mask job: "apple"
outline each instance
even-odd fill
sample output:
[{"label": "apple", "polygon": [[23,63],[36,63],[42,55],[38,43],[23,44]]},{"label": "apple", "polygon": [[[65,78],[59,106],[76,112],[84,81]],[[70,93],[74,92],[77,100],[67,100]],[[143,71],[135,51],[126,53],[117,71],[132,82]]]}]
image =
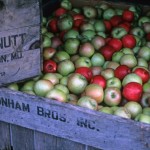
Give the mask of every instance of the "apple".
[{"label": "apple", "polygon": [[150,107],[147,107],[143,108],[143,114],[148,115],[150,116]]},{"label": "apple", "polygon": [[65,14],[63,15],[58,19],[57,26],[60,31],[69,30],[73,27],[73,19],[71,15],[69,14]]},{"label": "apple", "polygon": [[104,56],[105,60],[111,60],[112,58],[113,53],[114,55],[115,50],[112,46],[108,45],[106,45],[101,48],[100,49],[100,53]]},{"label": "apple", "polygon": [[77,105],[83,107],[94,110],[97,110],[98,105],[95,99],[92,98],[88,96],[83,96],[80,98],[79,99],[77,103]]},{"label": "apple", "polygon": [[89,30],[94,31],[95,31],[93,24],[89,22],[83,22],[80,27],[80,30],[81,32]]},{"label": "apple", "polygon": [[148,68],[148,63],[144,58],[138,57],[137,59],[138,63],[137,66],[139,66],[143,67]]},{"label": "apple", "polygon": [[109,114],[113,114],[113,110],[110,108],[112,107],[108,107],[106,106],[101,108],[97,111],[103,112]]},{"label": "apple", "polygon": [[136,82],[130,82],[126,84],[123,88],[122,94],[124,98],[128,101],[131,101],[140,102],[140,101],[142,97],[143,92],[143,88],[142,85]]},{"label": "apple", "polygon": [[84,42],[86,43],[81,44],[78,51],[79,51],[80,56],[90,57],[94,54],[95,50],[93,45],[89,42]]},{"label": "apple", "polygon": [[145,33],[150,33],[150,22],[144,22],[146,23],[142,23],[144,24],[142,25],[144,29]]},{"label": "apple", "polygon": [[60,84],[57,84],[53,87],[56,89],[58,89],[62,91],[66,94],[69,94],[69,92],[68,88],[64,85],[59,83]]},{"label": "apple", "polygon": [[123,79],[127,74],[131,73],[131,70],[128,66],[124,65],[119,65],[114,71],[114,73],[115,77],[119,78],[120,80],[124,80]]},{"label": "apple", "polygon": [[55,73],[46,73],[42,76],[42,80],[43,79],[51,81],[53,85],[55,85],[59,83],[59,77],[55,75],[57,74]]},{"label": "apple", "polygon": [[106,28],[105,29],[105,25],[103,21],[104,20],[95,20],[94,23],[94,27],[96,32],[105,32]]},{"label": "apple", "polygon": [[[23,91],[33,91],[35,89],[33,89],[35,82],[34,80],[28,80],[30,81],[26,81],[23,85],[20,90]],[[10,87],[15,87],[11,85],[15,85],[19,88],[15,88],[16,90],[20,88],[18,86],[15,82],[14,84],[11,84],[7,87],[13,89]]]},{"label": "apple", "polygon": [[131,118],[134,119],[137,115],[142,113],[142,108],[140,104],[138,102],[130,101],[131,102],[127,102],[124,106],[129,112],[131,114]]},{"label": "apple", "polygon": [[144,47],[141,47],[139,51],[138,56],[145,59],[146,61],[150,61],[150,48],[146,46],[142,46]]},{"label": "apple", "polygon": [[140,103],[142,106],[143,107],[150,107],[150,93],[146,92],[144,92],[141,99]]},{"label": "apple", "polygon": [[143,83],[146,83],[150,78],[150,74],[149,70],[143,67],[142,67],[136,66],[138,67],[133,68],[132,72],[135,73],[141,77]]},{"label": "apple", "polygon": [[91,6],[83,6],[83,8],[82,8],[84,16],[89,19],[96,18],[97,14],[96,8]]},{"label": "apple", "polygon": [[106,44],[104,43],[106,43],[104,38],[101,36],[95,35],[97,36],[94,36],[91,42],[93,45],[96,51],[97,50],[98,50]]},{"label": "apple", "polygon": [[90,58],[83,56],[81,57],[79,57],[74,63],[76,68],[83,67],[91,67],[92,65]]},{"label": "apple", "polygon": [[67,94],[67,102],[71,104],[77,105],[78,100],[78,96],[74,94],[69,93],[71,94]]},{"label": "apple", "polygon": [[103,19],[110,20],[114,15],[115,17],[116,13],[115,9],[109,7],[109,8],[104,10],[103,13]]},{"label": "apple", "polygon": [[140,39],[144,38],[145,34],[144,30],[142,28],[138,26],[135,27],[130,30],[130,34],[134,36],[138,36]]},{"label": "apple", "polygon": [[106,86],[106,82],[107,82],[105,78],[101,75],[96,75],[94,76],[93,76],[90,82],[92,85],[92,83],[100,85],[104,90]]},{"label": "apple", "polygon": [[111,68],[115,70],[119,65],[120,67],[120,64],[116,62],[112,61],[108,61],[105,65],[105,68]]},{"label": "apple", "polygon": [[120,104],[122,96],[121,98],[121,92],[119,88],[115,87],[106,87],[106,89],[104,91],[104,103],[109,106],[116,106]]},{"label": "apple", "polygon": [[115,15],[111,17],[110,20],[111,25],[114,27],[118,26],[123,20],[122,21],[122,16],[120,15]]},{"label": "apple", "polygon": [[60,102],[67,102],[67,94],[61,90],[56,88],[52,88],[54,89],[49,90],[45,96],[47,98],[51,100],[56,100]]},{"label": "apple", "polygon": [[42,41],[43,39],[42,44],[43,49],[44,48],[51,47],[51,39],[45,35],[43,35],[43,37]]},{"label": "apple", "polygon": [[70,56],[67,52],[63,51],[57,51],[57,53],[55,53],[54,58],[53,56],[54,61],[58,63],[64,60],[70,59]]},{"label": "apple", "polygon": [[[12,83],[8,85],[7,88],[12,90],[19,91],[19,85],[16,83]],[[30,83],[28,86],[25,87],[28,87],[30,88]],[[31,86],[32,91],[33,90],[32,87],[32,83]],[[34,82],[34,81],[33,80],[33,82]]]},{"label": "apple", "polygon": [[106,87],[115,87],[119,89],[121,89],[122,86],[121,83],[120,79],[115,77],[111,77],[113,78],[109,78],[106,83]]},{"label": "apple", "polygon": [[121,51],[122,52],[125,54],[133,54],[134,55],[133,49],[129,48],[122,48]]},{"label": "apple", "polygon": [[121,39],[121,38],[127,34],[126,28],[125,30],[123,27],[114,27],[111,32],[112,37],[115,38]]},{"label": "apple", "polygon": [[150,124],[150,116],[142,113],[138,115],[135,119],[135,121],[138,121],[144,123]]},{"label": "apple", "polygon": [[[150,93],[150,82],[147,82],[143,84],[143,92],[145,92]],[[150,80],[150,79],[149,78],[149,80]]]},{"label": "apple", "polygon": [[112,61],[119,63],[120,63],[120,61],[121,57],[125,54],[121,51],[119,51],[115,52],[112,56]]},{"label": "apple", "polygon": [[50,59],[55,55],[56,51],[57,50],[51,47],[46,47],[48,48],[44,48],[43,51],[43,59],[46,60]]},{"label": "apple", "polygon": [[78,39],[74,38],[70,38],[66,40],[64,44],[64,48],[66,52],[70,55],[76,54],[78,50],[80,43],[80,41]]},{"label": "apple", "polygon": [[113,77],[114,77],[114,69],[110,68],[105,68],[107,69],[103,69],[101,72],[101,75],[107,80]]},{"label": "apple", "polygon": [[90,82],[93,76],[92,70],[88,67],[78,67],[80,68],[76,68],[75,73],[78,73],[84,76],[87,80],[88,81]]},{"label": "apple", "polygon": [[97,75],[101,75],[100,74],[103,69],[101,66],[92,66],[91,68],[93,76]]},{"label": "apple", "polygon": [[36,95],[40,96],[45,97],[48,92],[53,89],[54,86],[52,82],[48,80],[44,79],[41,79],[39,80],[34,83],[33,90],[34,91]]},{"label": "apple", "polygon": [[109,33],[111,31],[112,27],[111,22],[110,24],[110,20],[103,20],[105,25],[106,31],[106,33]]},{"label": "apple", "polygon": [[81,41],[82,43],[90,41],[96,36],[96,32],[92,30],[86,30],[82,32],[81,31],[80,39],[81,37]]},{"label": "apple", "polygon": [[104,94],[104,93],[103,89],[100,85],[92,83],[90,84],[88,84],[85,88],[85,92],[84,90],[85,96],[88,96],[96,100],[99,105],[103,100]]},{"label": "apple", "polygon": [[56,36],[53,36],[51,39],[51,47],[55,49],[59,46],[62,45],[62,39],[61,41],[60,37]]},{"label": "apple", "polygon": [[88,83],[86,78],[82,75],[78,73],[72,73],[68,78],[67,86],[70,92],[74,94],[78,94],[77,95],[82,93],[85,89]]},{"label": "apple", "polygon": [[119,116],[124,118],[131,119],[131,115],[128,110],[124,107],[120,107],[114,111],[114,115]]},{"label": "apple", "polygon": [[129,67],[129,68],[133,68],[137,65],[137,61],[136,57],[132,54],[126,54],[122,56],[120,60],[120,64],[123,65],[125,65]]},{"label": "apple", "polygon": [[97,52],[92,55],[91,60],[92,66],[103,66],[103,65],[105,61],[105,60],[104,56],[100,53]]},{"label": "apple", "polygon": [[130,10],[125,9],[123,12],[122,17],[124,21],[131,22],[134,20],[134,12]]},{"label": "apple", "polygon": [[120,51],[122,47],[122,41],[120,39],[116,38],[111,38],[108,42],[107,44],[114,48],[116,52],[117,51]]},{"label": "apple", "polygon": [[131,34],[127,34],[122,37],[122,41],[123,47],[130,48],[134,48],[136,44],[136,40],[134,36]]},{"label": "apple", "polygon": [[68,81],[68,78],[69,74],[68,76],[64,76],[61,78],[59,83],[66,86]]},{"label": "apple", "polygon": [[142,85],[143,84],[142,81],[141,77],[136,74],[131,72],[132,73],[127,74],[123,79],[122,82],[122,86],[124,86],[129,83],[132,82],[136,82]]}]

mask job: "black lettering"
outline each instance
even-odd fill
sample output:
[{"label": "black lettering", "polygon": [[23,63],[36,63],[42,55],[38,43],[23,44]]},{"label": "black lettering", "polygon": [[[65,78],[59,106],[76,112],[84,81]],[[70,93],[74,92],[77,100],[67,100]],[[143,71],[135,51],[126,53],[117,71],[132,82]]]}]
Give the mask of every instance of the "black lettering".
[{"label": "black lettering", "polygon": [[14,44],[15,47],[17,44],[17,40],[16,40],[18,36],[19,35],[12,35],[11,38],[13,41],[12,41]]},{"label": "black lettering", "polygon": [[57,120],[59,119],[58,114],[56,111],[52,111],[52,119]]},{"label": "black lettering", "polygon": [[44,116],[44,108],[37,106],[37,114],[40,116]]},{"label": "black lettering", "polygon": [[21,37],[21,43],[23,44],[25,39],[26,33],[23,33],[21,34],[18,35]]},{"label": "black lettering", "polygon": [[2,96],[0,99],[0,105],[7,107],[8,107],[8,103],[6,98],[5,100]]},{"label": "black lettering", "polygon": [[18,59],[22,58],[23,56],[22,57],[22,52],[17,52],[15,53],[11,53],[11,60]]},{"label": "black lettering", "polygon": [[6,62],[7,60],[7,56],[5,55],[1,55],[0,58],[0,62]]},{"label": "black lettering", "polygon": [[60,116],[59,120],[63,122],[66,122],[66,118],[62,116]]},{"label": "black lettering", "polygon": [[88,128],[94,130],[96,128],[92,125],[96,123],[93,121],[88,120],[86,119],[80,118],[78,119],[77,120],[77,125],[81,127]]},{"label": "black lettering", "polygon": [[4,47],[7,48],[11,46],[11,39],[9,35],[8,37],[4,37]]},{"label": "black lettering", "polygon": [[78,126],[87,128],[88,124],[87,126],[87,120],[82,118],[78,119],[77,120],[77,124]]},{"label": "black lettering", "polygon": [[22,107],[23,111],[30,112],[30,109],[29,104],[26,104],[22,103]]},{"label": "black lettering", "polygon": [[94,130],[96,128],[90,124],[92,123],[93,124],[95,124],[95,122],[93,121],[89,121],[88,124],[88,128]]},{"label": "black lettering", "polygon": [[45,117],[51,118],[51,111],[49,110],[48,109],[46,113],[45,111]]},{"label": "black lettering", "polygon": [[22,110],[21,105],[17,102],[16,101],[15,109],[17,109]]},{"label": "black lettering", "polygon": [[0,47],[2,50],[4,46],[3,43],[3,38],[1,38],[0,41]]},{"label": "black lettering", "polygon": [[8,107],[14,108],[14,104],[15,105],[13,100],[8,99]]}]

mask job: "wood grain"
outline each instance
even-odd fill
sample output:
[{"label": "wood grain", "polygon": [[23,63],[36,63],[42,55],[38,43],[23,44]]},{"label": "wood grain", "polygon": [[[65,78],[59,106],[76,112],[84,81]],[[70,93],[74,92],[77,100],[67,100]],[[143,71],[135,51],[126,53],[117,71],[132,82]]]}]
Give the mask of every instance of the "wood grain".
[{"label": "wood grain", "polygon": [[150,150],[150,125],[148,124],[133,121],[133,120],[126,119],[116,116],[110,115],[103,113],[94,111],[64,103],[61,103],[57,101],[44,98],[36,96],[30,95],[20,92],[10,90],[5,88],[0,88],[0,120],[3,121],[14,124],[34,130],[48,134],[67,139],[75,142],[102,149],[107,150],[115,150],[117,149],[126,150],[126,149],[133,150],[133,148],[137,150]]}]

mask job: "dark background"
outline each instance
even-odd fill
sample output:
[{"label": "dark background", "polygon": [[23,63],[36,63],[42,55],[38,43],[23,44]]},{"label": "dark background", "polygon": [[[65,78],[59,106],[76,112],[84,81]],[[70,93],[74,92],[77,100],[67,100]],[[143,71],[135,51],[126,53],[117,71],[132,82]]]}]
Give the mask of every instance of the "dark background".
[{"label": "dark background", "polygon": [[[50,16],[48,15],[59,7],[59,4],[61,0],[42,0],[43,14],[45,16]],[[131,4],[138,4],[150,6],[150,0],[107,0],[105,1],[119,2],[123,2]]]}]

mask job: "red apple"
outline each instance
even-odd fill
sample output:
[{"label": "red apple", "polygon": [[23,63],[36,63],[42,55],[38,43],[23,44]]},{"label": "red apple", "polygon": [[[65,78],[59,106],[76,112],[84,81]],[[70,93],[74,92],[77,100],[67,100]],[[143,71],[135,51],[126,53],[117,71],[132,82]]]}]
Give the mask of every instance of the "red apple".
[{"label": "red apple", "polygon": [[142,85],[136,82],[130,82],[124,86],[123,89],[122,93],[124,97],[127,101],[131,101],[140,102],[140,101],[142,97],[143,89]]},{"label": "red apple", "polygon": [[148,70],[146,68],[142,67],[137,67],[132,71],[141,77],[143,83],[146,83],[150,78],[150,74]]},{"label": "red apple", "polygon": [[91,80],[93,75],[92,70],[88,67],[80,67],[76,69],[75,72],[80,74],[83,75],[89,82]]},{"label": "red apple", "polygon": [[122,37],[122,39],[123,47],[128,48],[134,48],[136,44],[136,40],[134,36],[130,34],[126,34],[126,35]]},{"label": "red apple", "polygon": [[134,12],[129,10],[124,10],[122,16],[123,20],[128,22],[132,22],[134,19]]},{"label": "red apple", "polygon": [[92,76],[94,77],[92,78],[90,83],[94,83],[99,85],[104,89],[106,86],[106,79],[101,75],[94,75],[96,76]]},{"label": "red apple", "polygon": [[118,27],[122,27],[123,28],[128,32],[130,31],[131,24],[127,22],[124,22],[120,24],[119,23]]},{"label": "red apple", "polygon": [[119,78],[121,80],[128,74],[131,72],[131,71],[129,67],[125,65],[121,65],[117,67],[114,71],[115,77]]},{"label": "red apple", "polygon": [[114,55],[115,50],[112,46],[107,45],[103,46],[100,50],[100,53],[104,56],[105,60],[111,60],[113,53]]},{"label": "red apple", "polygon": [[122,16],[118,15],[114,15],[116,16],[113,16],[110,20],[111,25],[114,27],[115,27],[121,23],[122,21]]},{"label": "red apple", "polygon": [[115,50],[116,51],[117,51],[121,50],[122,46],[122,41],[120,39],[116,38],[113,38],[108,41],[108,45],[112,46]]},{"label": "red apple", "polygon": [[109,20],[104,20],[105,28],[106,28],[106,32],[110,32],[112,28],[112,26]]}]

